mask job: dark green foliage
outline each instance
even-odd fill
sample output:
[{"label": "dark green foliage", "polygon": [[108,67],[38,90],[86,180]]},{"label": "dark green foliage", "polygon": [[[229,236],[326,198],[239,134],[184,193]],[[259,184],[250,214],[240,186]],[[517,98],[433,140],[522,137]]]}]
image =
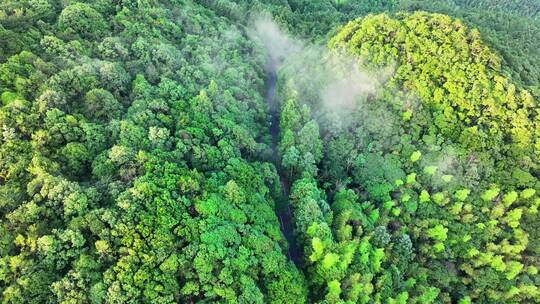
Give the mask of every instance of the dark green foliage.
[{"label": "dark green foliage", "polygon": [[107,29],[107,25],[102,15],[91,6],[85,3],[74,3],[64,8],[58,17],[58,28],[61,33],[68,36],[73,35],[79,35],[83,38],[96,38],[101,36]]}]

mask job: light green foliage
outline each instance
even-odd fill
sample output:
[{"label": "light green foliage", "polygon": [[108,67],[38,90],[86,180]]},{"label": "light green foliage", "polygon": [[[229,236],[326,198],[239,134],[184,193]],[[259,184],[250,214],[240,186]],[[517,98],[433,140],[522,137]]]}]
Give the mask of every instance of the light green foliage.
[{"label": "light green foliage", "polygon": [[408,175],[407,176],[406,180],[407,184],[414,184],[416,180],[416,173],[412,173]]},{"label": "light green foliage", "polygon": [[496,255],[496,256],[492,258],[490,262],[490,266],[494,269],[500,272],[501,272],[505,271],[506,267],[506,265],[503,260],[503,257],[500,255]]},{"label": "light green foliage", "polygon": [[516,191],[512,191],[503,195],[503,201],[506,207],[508,207],[515,202],[518,197],[518,193]]},{"label": "light green foliage", "polygon": [[444,205],[445,201],[445,194],[441,192],[437,192],[432,195],[432,200],[436,203],[440,205]]},{"label": "light green foliage", "polygon": [[419,160],[420,159],[422,154],[421,153],[420,151],[416,151],[412,153],[410,157],[411,162],[415,162]]},{"label": "light green foliage", "polygon": [[520,273],[523,268],[523,264],[520,263],[516,261],[511,261],[506,264],[506,277],[508,280],[512,280],[513,279]]},{"label": "light green foliage", "polygon": [[333,253],[330,253],[326,254],[322,262],[322,266],[327,269],[329,269],[335,265],[338,261],[339,260],[339,256],[337,254]]},{"label": "light green foliage", "polygon": [[430,198],[430,197],[429,193],[425,190],[422,190],[419,196],[419,199],[421,203],[429,202]]},{"label": "light green foliage", "polygon": [[531,188],[527,188],[521,192],[521,196],[523,199],[527,199],[532,197],[536,192],[536,190]]},{"label": "light green foliage", "polygon": [[447,236],[448,228],[445,228],[443,225],[439,224],[433,227],[428,229],[427,232],[428,236],[433,239],[436,240],[443,241],[447,239]]},{"label": "light green foliage", "polygon": [[322,255],[324,251],[324,246],[321,241],[320,238],[316,237],[312,239],[312,242],[313,252],[310,257],[310,260],[314,262],[318,260]]},{"label": "light green foliage", "polygon": [[468,189],[463,189],[456,191],[454,195],[455,198],[460,201],[465,201],[469,195],[470,194],[470,190]]},{"label": "light green foliage", "polygon": [[516,228],[519,226],[519,222],[522,216],[523,212],[523,210],[519,208],[517,208],[507,212],[507,213],[504,219],[505,222],[512,228]]},{"label": "light green foliage", "polygon": [[338,302],[341,291],[340,283],[336,280],[334,280],[328,283],[328,292],[326,296],[326,300],[331,303],[333,303]]},{"label": "light green foliage", "polygon": [[500,190],[499,188],[490,188],[483,193],[481,197],[484,201],[491,201],[495,199],[499,194]]}]

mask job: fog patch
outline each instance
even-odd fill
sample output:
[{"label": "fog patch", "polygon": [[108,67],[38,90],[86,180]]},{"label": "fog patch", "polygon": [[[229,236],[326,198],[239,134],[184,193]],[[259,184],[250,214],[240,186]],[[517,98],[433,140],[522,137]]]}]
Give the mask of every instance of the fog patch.
[{"label": "fog patch", "polygon": [[[329,81],[326,87],[322,88],[320,95],[323,105],[331,109],[336,108],[352,108],[356,103],[357,96],[374,93],[377,83],[372,75],[370,75],[360,69],[357,63],[347,58],[344,58],[336,62],[332,56],[332,60],[335,64],[328,65],[328,69]],[[333,71],[331,71],[336,68],[348,67],[342,74],[337,74]]]},{"label": "fog patch", "polygon": [[247,34],[256,42],[262,45],[267,52],[268,60],[267,69],[271,72],[279,72],[282,86],[280,92],[289,96],[281,96],[281,100],[297,96],[300,103],[310,103],[315,116],[324,115],[323,112],[349,112],[355,109],[366,95],[375,93],[382,82],[386,81],[393,72],[392,68],[387,68],[374,71],[369,71],[363,67],[361,59],[335,50],[330,50],[324,46],[315,45],[293,37],[282,31],[269,15],[260,15],[252,18]]},{"label": "fog patch", "polygon": [[283,64],[286,59],[293,54],[301,52],[304,48],[304,44],[300,40],[294,39],[282,31],[276,23],[272,20],[271,16],[267,14],[254,16],[251,21],[248,30],[248,36],[255,41],[262,44],[267,52],[268,59],[268,66],[266,67],[276,72]]}]

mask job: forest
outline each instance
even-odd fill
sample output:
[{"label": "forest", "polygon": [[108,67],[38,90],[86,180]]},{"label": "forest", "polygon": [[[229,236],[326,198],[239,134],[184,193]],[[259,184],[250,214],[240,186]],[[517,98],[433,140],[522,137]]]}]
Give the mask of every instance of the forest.
[{"label": "forest", "polygon": [[71,303],[364,303],[368,304],[489,303],[540,303],[540,2],[533,0],[1,0],[0,13],[0,304]]}]

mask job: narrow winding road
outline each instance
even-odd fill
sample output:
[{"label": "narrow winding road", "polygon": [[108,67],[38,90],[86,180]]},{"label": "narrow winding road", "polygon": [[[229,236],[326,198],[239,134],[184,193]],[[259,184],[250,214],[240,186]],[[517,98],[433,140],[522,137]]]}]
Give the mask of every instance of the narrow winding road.
[{"label": "narrow winding road", "polygon": [[277,75],[274,68],[268,68],[267,77],[267,90],[265,98],[268,108],[268,112],[270,116],[270,124],[269,131],[272,137],[272,141],[271,145],[273,153],[274,164],[278,170],[283,191],[283,197],[285,201],[276,206],[276,212],[280,221],[282,231],[288,243],[288,258],[293,261],[296,266],[301,266],[302,254],[300,249],[296,241],[293,230],[293,225],[291,209],[289,205],[289,195],[290,185],[286,176],[282,174],[280,157],[278,152],[279,132],[279,105],[275,97],[276,93]]}]

